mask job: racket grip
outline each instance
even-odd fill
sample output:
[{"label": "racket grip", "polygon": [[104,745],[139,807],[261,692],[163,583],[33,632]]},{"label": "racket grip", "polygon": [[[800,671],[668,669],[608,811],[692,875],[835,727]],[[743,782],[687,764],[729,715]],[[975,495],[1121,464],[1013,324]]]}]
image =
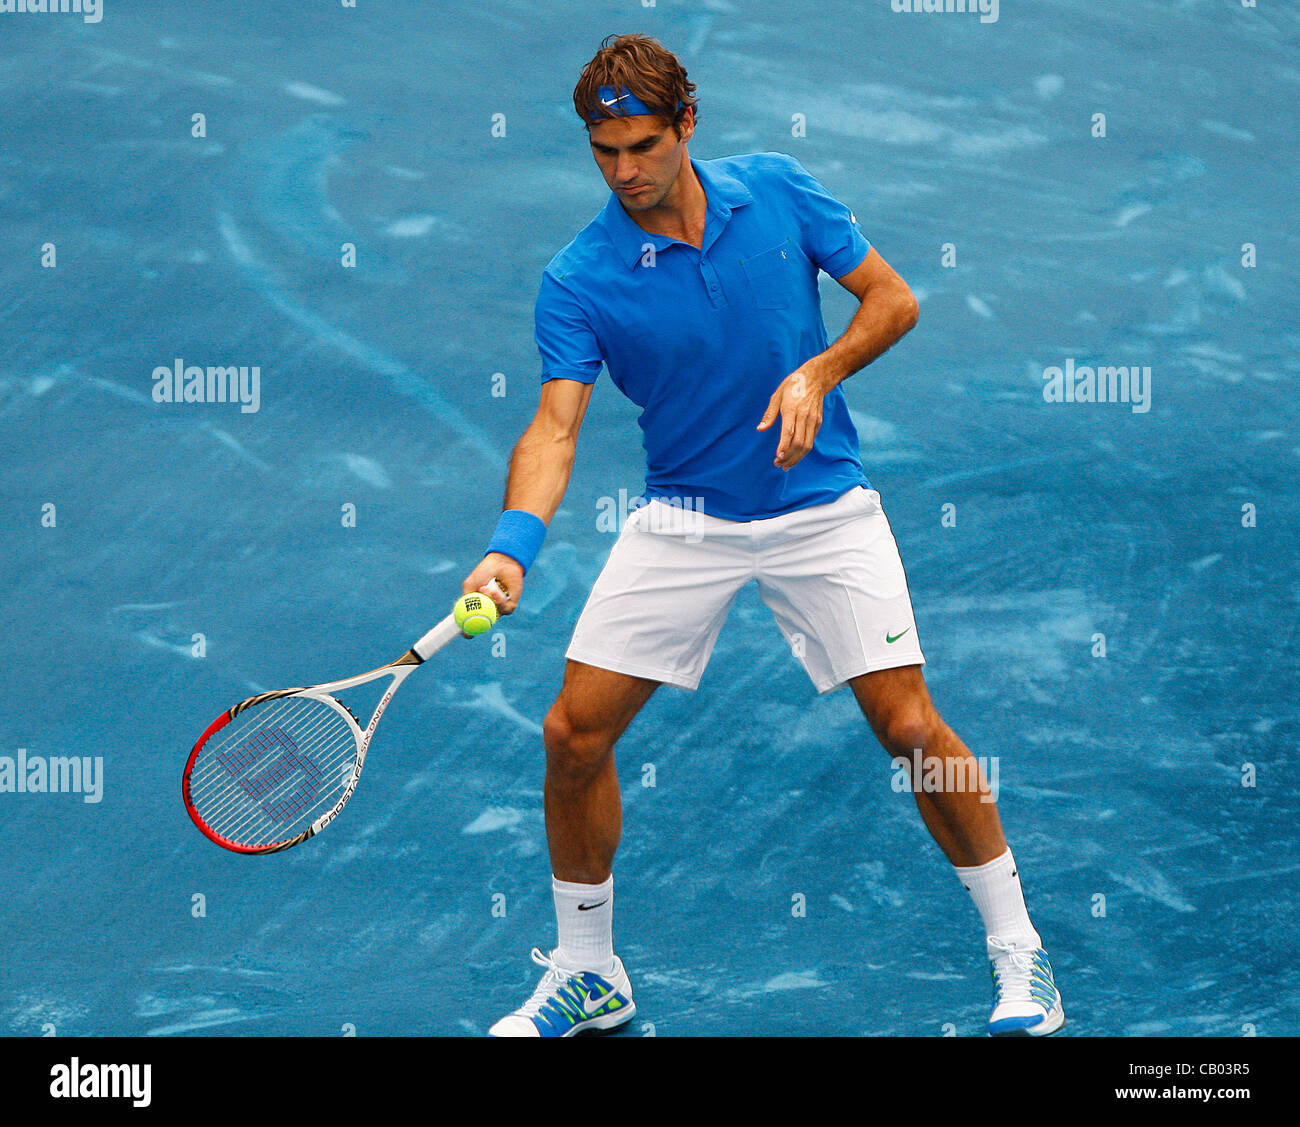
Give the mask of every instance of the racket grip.
[{"label": "racket grip", "polygon": [[[457,626],[453,615],[449,615],[416,642],[412,650],[422,661],[426,661],[435,653],[456,638],[461,636],[461,629]],[[508,597],[505,590],[493,579],[484,585],[494,590],[504,599]]]},{"label": "racket grip", "polygon": [[461,635],[461,631],[452,615],[448,615],[415,643],[412,650],[422,661],[426,661],[439,650]]}]

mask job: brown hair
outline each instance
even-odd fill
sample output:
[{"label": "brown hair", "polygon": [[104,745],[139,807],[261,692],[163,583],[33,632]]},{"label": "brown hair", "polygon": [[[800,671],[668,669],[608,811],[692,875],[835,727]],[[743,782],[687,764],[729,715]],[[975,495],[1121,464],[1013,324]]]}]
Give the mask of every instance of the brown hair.
[{"label": "brown hair", "polygon": [[597,53],[585,67],[574,90],[574,107],[589,129],[591,119],[620,116],[602,103],[599,94],[600,86],[611,86],[628,90],[654,112],[668,119],[680,138],[680,124],[688,109],[696,106],[695,84],[687,80],[687,72],[676,57],[653,38],[642,34],[607,36]]}]

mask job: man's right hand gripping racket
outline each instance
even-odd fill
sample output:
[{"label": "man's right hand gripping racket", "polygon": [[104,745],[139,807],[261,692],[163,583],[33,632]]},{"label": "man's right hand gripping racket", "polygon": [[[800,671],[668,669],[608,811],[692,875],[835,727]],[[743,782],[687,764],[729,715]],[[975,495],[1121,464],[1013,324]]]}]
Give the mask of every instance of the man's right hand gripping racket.
[{"label": "man's right hand gripping racket", "polygon": [[[200,737],[186,763],[182,785],[185,808],[201,832],[217,844],[241,854],[281,852],[312,837],[336,819],[356,788],[374,732],[387,705],[406,676],[458,636],[485,632],[498,618],[495,601],[481,594],[468,594],[458,600],[454,610],[397,660],[364,674],[311,687],[283,689],[256,695],[223,712]],[[365,728],[334,694],[386,677],[392,678]]]}]

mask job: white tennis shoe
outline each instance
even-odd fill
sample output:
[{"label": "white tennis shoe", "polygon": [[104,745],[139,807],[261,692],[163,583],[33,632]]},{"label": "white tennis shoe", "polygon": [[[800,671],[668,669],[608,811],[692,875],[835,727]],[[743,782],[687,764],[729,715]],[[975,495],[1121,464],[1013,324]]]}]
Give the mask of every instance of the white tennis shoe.
[{"label": "white tennis shoe", "polygon": [[553,952],[549,955],[534,947],[530,958],[546,970],[531,997],[518,1010],[496,1022],[489,1030],[489,1035],[497,1037],[568,1037],[587,1031],[608,1031],[623,1025],[635,1015],[636,1009],[629,980],[621,960],[615,957],[612,970],[607,973],[565,968],[555,961]]},{"label": "white tennis shoe", "polygon": [[987,940],[994,990],[994,997],[988,1032],[990,1036],[1045,1036],[1056,1032],[1065,1024],[1065,1018],[1060,992],[1055,986],[1052,969],[1044,950],[1039,948],[1018,947],[991,935]]}]

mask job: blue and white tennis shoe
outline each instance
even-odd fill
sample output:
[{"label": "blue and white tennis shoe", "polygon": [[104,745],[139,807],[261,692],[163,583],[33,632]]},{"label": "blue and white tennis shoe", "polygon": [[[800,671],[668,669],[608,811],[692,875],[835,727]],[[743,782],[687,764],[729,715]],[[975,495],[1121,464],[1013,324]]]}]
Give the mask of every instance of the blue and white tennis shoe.
[{"label": "blue and white tennis shoe", "polygon": [[988,1031],[990,1036],[1047,1036],[1057,1031],[1066,1023],[1061,996],[1054,983],[1052,968],[1044,950],[1016,946],[991,935],[987,940],[994,991],[994,996]]},{"label": "blue and white tennis shoe", "polygon": [[529,1000],[519,1009],[495,1023],[488,1034],[497,1037],[567,1037],[588,1031],[609,1031],[631,1020],[636,1011],[629,979],[621,961],[615,956],[612,971],[603,975],[592,971],[566,969],[556,962],[554,958],[535,947],[531,952],[532,960],[546,971]]}]

